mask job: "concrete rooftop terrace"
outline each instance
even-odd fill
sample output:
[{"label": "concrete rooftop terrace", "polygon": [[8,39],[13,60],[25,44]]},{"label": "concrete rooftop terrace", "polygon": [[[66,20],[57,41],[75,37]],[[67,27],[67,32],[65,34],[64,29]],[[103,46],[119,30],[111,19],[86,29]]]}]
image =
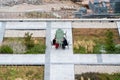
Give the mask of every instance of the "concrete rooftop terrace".
[{"label": "concrete rooftop terrace", "polygon": [[[23,21],[24,23],[25,21],[24,25],[29,23],[29,21],[31,25],[33,21],[34,22],[38,22],[37,25],[40,21],[41,25],[42,23],[45,24],[46,34],[45,33],[46,40],[46,44],[47,48],[46,49],[46,53],[41,55],[42,54],[26,54],[28,55],[20,54],[0,54],[0,65],[45,65],[45,73],[44,80],[74,80],[74,66],[77,64],[81,64],[88,65],[86,64],[95,65],[120,65],[120,54],[73,54],[73,46],[72,39],[73,41],[72,34],[72,30],[73,26],[77,28],[82,28],[82,27],[84,24],[86,28],[96,28],[95,25],[104,28],[106,24],[107,29],[108,28],[118,28],[119,30],[120,24],[120,20],[118,19],[113,20],[111,19],[105,20],[107,19],[95,19],[89,20],[85,19],[79,20],[28,20],[22,19],[18,20],[12,19],[14,20],[7,20],[3,19],[5,20],[0,20],[1,21],[3,26],[0,27],[1,30],[5,30],[6,28],[5,24],[13,25],[9,23],[11,23],[15,22],[17,25],[20,21],[21,25]],[[70,42],[70,46],[64,50],[60,49],[56,50],[55,48],[51,46],[51,41],[54,37],[55,31],[57,29],[60,28],[67,32],[67,40],[68,38]],[[34,25],[33,26],[24,28],[24,29],[35,28]],[[20,29],[21,28],[15,27],[11,27],[12,29],[16,28]],[[91,26],[87,24],[87,23],[91,24]],[[4,27],[4,28],[1,27],[5,26]],[[3,33],[2,31],[1,33]],[[79,23],[81,24],[78,24]]]}]

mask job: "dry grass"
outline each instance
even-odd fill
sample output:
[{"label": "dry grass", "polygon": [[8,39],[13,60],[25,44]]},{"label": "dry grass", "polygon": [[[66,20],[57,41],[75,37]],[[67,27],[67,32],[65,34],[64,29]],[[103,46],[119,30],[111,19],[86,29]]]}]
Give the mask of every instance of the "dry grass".
[{"label": "dry grass", "polygon": [[25,13],[25,16],[28,18],[56,18],[52,13],[48,12],[27,12],[29,13]]},{"label": "dry grass", "polygon": [[73,28],[73,37],[74,41],[85,39],[85,40],[89,40],[89,39],[94,41],[95,40],[99,41],[103,43],[104,43],[104,42],[106,35],[105,34],[107,30],[111,30],[114,34],[114,39],[115,43],[119,43],[118,44],[120,43],[120,38],[118,32],[119,31],[115,28],[110,29],[106,28]]},{"label": "dry grass", "polygon": [[114,40],[115,44],[120,44],[120,38],[118,32],[119,31],[115,28],[109,28],[111,29],[105,28],[73,28],[73,40],[74,38],[73,42],[74,44],[73,45],[75,53],[77,51],[78,52],[82,50],[84,51],[84,50],[86,51],[82,53],[93,53],[94,47],[95,49],[97,45],[99,48],[105,44],[106,35],[106,31],[109,30],[113,32],[114,34]]},{"label": "dry grass", "polygon": [[91,41],[93,40],[87,40],[89,41],[81,40],[83,41],[77,40],[79,41],[75,41],[74,44],[74,48],[79,49],[79,47],[81,47],[85,48],[85,53],[93,53],[94,46],[96,45],[95,42]]},{"label": "dry grass", "polygon": [[44,77],[44,66],[0,66],[0,80],[45,80],[43,79]]}]

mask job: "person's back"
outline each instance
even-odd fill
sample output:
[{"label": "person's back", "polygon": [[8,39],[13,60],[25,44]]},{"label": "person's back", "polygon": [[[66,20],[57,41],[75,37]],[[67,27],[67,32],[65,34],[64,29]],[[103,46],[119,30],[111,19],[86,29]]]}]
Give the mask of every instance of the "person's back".
[{"label": "person's back", "polygon": [[64,38],[63,44],[64,43],[66,47],[68,44],[67,40]]},{"label": "person's back", "polygon": [[62,29],[58,29],[57,31],[56,29],[56,36],[55,34],[56,39],[56,43],[62,44],[63,36],[64,38],[64,33]]}]

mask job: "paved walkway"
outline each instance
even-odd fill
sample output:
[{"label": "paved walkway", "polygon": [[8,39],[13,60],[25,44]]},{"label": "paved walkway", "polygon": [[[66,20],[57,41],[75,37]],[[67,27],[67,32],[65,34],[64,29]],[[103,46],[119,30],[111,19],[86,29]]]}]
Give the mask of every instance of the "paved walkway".
[{"label": "paved walkway", "polygon": [[0,54],[0,65],[44,65],[45,61],[45,55],[43,54],[35,54],[37,55],[33,54]]},{"label": "paved walkway", "polygon": [[56,30],[59,28],[61,28],[64,32],[65,34],[66,32],[66,38],[69,43],[69,49],[68,47],[64,50],[60,48],[56,49],[55,48],[54,46],[51,47],[51,51],[50,56],[51,57],[50,64],[51,64],[50,71],[50,80],[74,80],[74,64],[65,64],[71,61],[73,59],[71,59],[73,55],[73,51],[72,40],[72,27],[71,22],[65,22],[67,23],[63,22],[54,22],[52,23],[51,24],[51,41],[54,39]]}]

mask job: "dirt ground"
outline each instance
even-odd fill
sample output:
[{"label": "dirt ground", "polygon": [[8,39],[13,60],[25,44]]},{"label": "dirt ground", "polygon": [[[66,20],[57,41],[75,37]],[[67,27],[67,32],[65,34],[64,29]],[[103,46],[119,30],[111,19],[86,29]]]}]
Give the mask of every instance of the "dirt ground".
[{"label": "dirt ground", "polygon": [[101,40],[102,42],[105,38],[105,34],[107,30],[111,30],[112,31],[114,35],[114,39],[115,43],[116,43],[120,44],[120,39],[119,35],[118,30],[117,28],[109,28],[111,29],[107,28],[73,28],[73,37],[74,41],[79,40],[81,38],[86,38],[91,39],[95,38],[99,39],[99,42]]},{"label": "dirt ground", "polygon": [[52,8],[57,9],[59,9],[63,7],[69,7],[74,6],[72,7],[78,8],[79,6],[70,1],[56,1],[58,2],[49,3],[45,3],[41,5],[37,5],[27,4],[25,3],[17,5],[10,7],[6,6],[8,7],[4,7],[0,8],[0,12],[19,12],[32,11],[38,11],[36,10],[41,11],[51,11]]},{"label": "dirt ground", "polygon": [[[65,14],[66,15],[64,16],[69,15],[71,16],[74,11],[72,10],[75,9],[76,10],[80,8],[80,6],[79,5],[74,3],[70,1],[58,1],[54,2],[50,2],[44,3],[40,5],[35,5],[23,3],[24,4],[15,5],[11,7],[10,6],[2,7],[0,9],[0,18],[27,18],[25,14],[26,12],[28,12],[26,13],[35,11],[38,12],[42,12],[40,13],[45,12],[46,12],[57,17],[57,16],[61,16],[60,17]],[[66,11],[69,9],[70,12]],[[61,14],[62,15],[59,14],[60,12]],[[48,16],[44,17],[47,18],[47,17]],[[64,9],[66,10],[61,10]],[[71,8],[71,12],[70,10]],[[57,14],[56,12],[57,10]]]}]

